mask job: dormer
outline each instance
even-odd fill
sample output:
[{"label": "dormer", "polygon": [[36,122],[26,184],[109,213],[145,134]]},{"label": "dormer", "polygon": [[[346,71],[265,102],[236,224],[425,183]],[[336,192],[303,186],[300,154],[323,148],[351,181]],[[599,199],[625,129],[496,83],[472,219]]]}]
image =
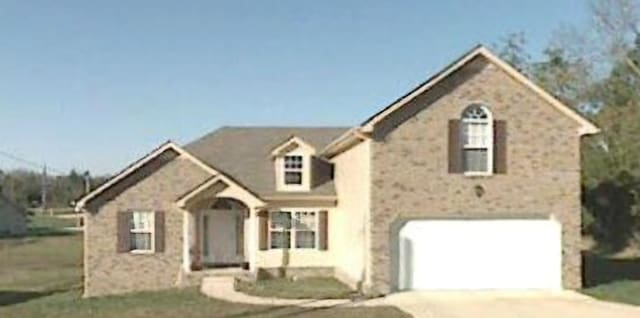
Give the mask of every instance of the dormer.
[{"label": "dormer", "polygon": [[313,157],[316,153],[316,149],[298,137],[293,136],[275,148],[272,152],[272,157],[274,158],[276,187],[277,191],[294,192],[303,192],[310,191],[312,182],[312,171]]}]

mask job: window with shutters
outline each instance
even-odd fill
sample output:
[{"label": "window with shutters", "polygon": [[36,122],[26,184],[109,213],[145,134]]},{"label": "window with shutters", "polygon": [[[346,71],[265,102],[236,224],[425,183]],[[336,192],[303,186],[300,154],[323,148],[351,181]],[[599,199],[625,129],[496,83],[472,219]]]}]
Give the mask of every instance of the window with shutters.
[{"label": "window with shutters", "polygon": [[486,106],[475,104],[466,108],[463,113],[461,122],[462,152],[462,160],[463,170],[466,175],[487,175],[493,173],[493,147],[494,135],[492,115]]},{"label": "window with shutters", "polygon": [[318,216],[315,211],[298,211],[294,212],[288,211],[275,211],[270,213],[270,224],[269,229],[270,245],[270,249],[283,249],[287,248],[304,249],[315,249],[317,246]]},{"label": "window with shutters", "polygon": [[153,252],[154,248],[154,213],[146,211],[134,211],[132,214],[132,219],[130,223],[130,251],[134,253],[138,252],[142,253]]}]

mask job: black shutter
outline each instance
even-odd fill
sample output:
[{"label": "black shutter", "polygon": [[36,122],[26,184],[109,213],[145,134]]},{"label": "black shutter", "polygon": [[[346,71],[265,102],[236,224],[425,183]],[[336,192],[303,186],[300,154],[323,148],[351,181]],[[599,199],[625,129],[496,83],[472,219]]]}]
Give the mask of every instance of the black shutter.
[{"label": "black shutter", "polygon": [[328,211],[320,211],[319,214],[319,222],[318,226],[319,232],[319,244],[318,249],[323,251],[328,250]]},{"label": "black shutter", "polygon": [[499,174],[507,174],[507,125],[506,121],[502,120],[495,120],[494,123],[494,173]]},{"label": "black shutter", "polygon": [[130,236],[131,224],[133,216],[133,212],[129,211],[120,211],[117,215],[117,244],[116,249],[118,253],[125,253],[130,251],[131,244],[130,240]]},{"label": "black shutter", "polygon": [[461,140],[460,135],[461,124],[460,120],[453,119],[455,120],[449,120],[448,129],[448,173],[463,173],[463,164]]},{"label": "black shutter", "polygon": [[154,224],[155,248],[155,252],[159,253],[163,253],[165,249],[165,211],[156,211],[154,214]]},{"label": "black shutter", "polygon": [[266,211],[259,211],[257,217],[258,215],[259,229],[259,249],[262,250],[268,250],[268,219],[269,213]]}]

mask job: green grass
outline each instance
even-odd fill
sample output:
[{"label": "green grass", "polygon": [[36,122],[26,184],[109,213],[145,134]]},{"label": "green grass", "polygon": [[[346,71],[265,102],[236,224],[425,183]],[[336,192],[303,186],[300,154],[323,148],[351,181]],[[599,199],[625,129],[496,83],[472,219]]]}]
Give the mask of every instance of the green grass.
[{"label": "green grass", "polygon": [[584,289],[582,292],[592,297],[607,301],[611,301],[625,303],[640,306],[640,281],[627,281],[623,280]]},{"label": "green grass", "polygon": [[76,227],[76,219],[69,219],[40,214],[29,216],[28,221],[28,229],[27,236],[42,236],[63,235],[71,233],[63,228],[67,227]]},{"label": "green grass", "polygon": [[53,229],[57,229],[67,227],[76,227],[76,219],[72,218],[63,218],[54,216],[44,215],[33,215],[35,216],[30,216],[29,221],[29,227],[44,227]]},{"label": "green grass", "polygon": [[195,287],[187,289],[137,293],[119,296],[113,296],[91,299],[78,299],[79,291],[66,292],[50,295],[19,304],[6,307],[0,307],[0,317],[14,317],[29,318],[44,317],[59,318],[83,318],[87,317],[100,318],[118,317],[139,318],[153,317],[160,318],[188,317],[193,318],[234,317],[313,317],[317,318],[326,317],[369,317],[373,318],[394,317],[410,317],[393,307],[357,308],[310,308],[261,306],[238,304],[207,298],[201,295]]},{"label": "green grass", "polygon": [[260,280],[254,283],[240,281],[236,283],[236,289],[250,295],[265,297],[272,297],[296,299],[310,298],[317,299],[331,299],[348,298],[355,293],[347,286],[335,279],[329,278],[301,278],[294,281],[286,278],[275,278],[271,279]]},{"label": "green grass", "polygon": [[584,268],[585,284],[586,288],[581,291],[585,294],[603,300],[630,304],[635,305],[640,305],[640,258],[626,257],[615,257],[594,253],[584,253]]},{"label": "green grass", "polygon": [[205,297],[198,292],[197,288],[177,289],[155,292],[145,292],[116,296],[86,299],[81,298],[81,284],[82,236],[76,234],[59,236],[0,239],[0,317],[39,318],[43,317],[62,318],[80,318],[93,317],[98,318],[119,317],[144,318],[148,317],[161,318],[186,317],[197,318],[230,317],[364,317],[371,318],[384,317],[410,317],[394,307],[339,308],[311,308],[258,306],[232,303]]},{"label": "green grass", "polygon": [[81,281],[81,271],[82,257],[81,253],[82,235],[66,235],[68,236],[44,237],[33,237],[4,239],[0,240],[0,290],[15,290],[44,291],[54,289],[68,289],[79,286]]}]

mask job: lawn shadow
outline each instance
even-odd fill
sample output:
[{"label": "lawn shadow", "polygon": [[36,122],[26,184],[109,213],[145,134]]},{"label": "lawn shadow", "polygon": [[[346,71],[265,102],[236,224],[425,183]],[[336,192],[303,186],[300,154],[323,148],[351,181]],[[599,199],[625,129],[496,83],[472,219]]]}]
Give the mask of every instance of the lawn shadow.
[{"label": "lawn shadow", "polygon": [[10,291],[0,290],[0,307],[13,305],[26,302],[35,299],[52,295],[53,294],[59,292],[58,290],[44,291]]},{"label": "lawn shadow", "polygon": [[636,258],[616,259],[588,252],[584,252],[583,255],[583,279],[585,287],[590,287],[622,280],[640,280],[640,258]]}]

